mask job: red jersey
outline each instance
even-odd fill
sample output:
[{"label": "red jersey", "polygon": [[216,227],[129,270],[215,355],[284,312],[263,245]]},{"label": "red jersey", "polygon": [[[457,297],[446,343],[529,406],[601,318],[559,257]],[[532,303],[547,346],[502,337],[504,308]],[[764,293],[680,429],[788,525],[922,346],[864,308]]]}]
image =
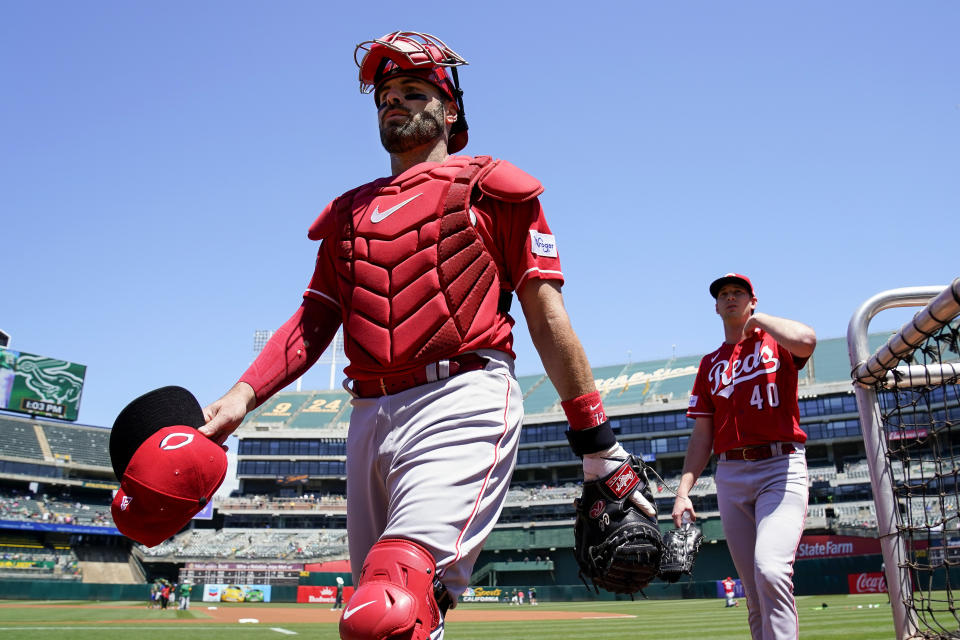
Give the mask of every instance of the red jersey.
[{"label": "red jersey", "polygon": [[[470,200],[471,223],[495,266],[500,291],[516,292],[528,279],[548,279],[564,282],[555,241],[546,221],[538,198],[534,197],[520,202],[511,202],[486,193]],[[433,210],[420,205],[428,199],[414,196],[395,203],[397,185],[419,185],[415,192],[428,191],[431,178],[428,174],[462,162],[462,158],[452,155],[445,164],[422,163],[395,177],[376,181],[367,185],[371,190],[353,215],[359,223],[357,234],[363,235],[365,226],[374,223],[381,236],[389,226],[378,223],[389,214],[403,231],[394,238],[382,237],[371,242],[405,242],[410,234],[406,230],[416,225],[417,216],[425,216]],[[360,326],[351,302],[356,299],[350,282],[338,273],[338,244],[340,239],[336,233],[323,240],[319,249],[314,274],[304,295],[339,310],[346,326]],[[488,325],[459,344],[447,346],[442,358],[480,349],[497,349],[515,357],[512,348],[513,319],[508,313],[497,311]],[[344,371],[349,378],[364,380],[375,379],[386,374],[405,372],[426,362],[399,356],[388,362],[382,359],[374,363],[366,354],[351,354],[348,340],[345,345],[350,363]],[[386,303],[396,309],[402,301],[399,297]],[[430,309],[422,308],[419,313],[428,313]],[[435,282],[442,279],[428,276]],[[431,362],[439,358],[430,355]]]},{"label": "red jersey", "polygon": [[717,350],[707,355],[701,360],[686,414],[689,418],[713,417],[713,441],[714,453],[719,454],[731,449],[768,444],[772,442],[805,442],[806,434],[799,428],[799,412],[797,396],[798,370],[804,366],[808,358],[795,357],[765,332],[758,330],[754,335],[734,345],[725,343]]}]

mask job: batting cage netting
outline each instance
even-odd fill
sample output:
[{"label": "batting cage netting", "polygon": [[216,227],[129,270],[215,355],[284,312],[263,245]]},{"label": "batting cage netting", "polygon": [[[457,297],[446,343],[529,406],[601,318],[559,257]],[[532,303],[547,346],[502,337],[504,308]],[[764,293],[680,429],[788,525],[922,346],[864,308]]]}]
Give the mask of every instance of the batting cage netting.
[{"label": "batting cage netting", "polygon": [[[848,346],[877,516],[886,579],[898,638],[960,638],[960,613],[957,608],[960,591],[960,277],[947,287],[914,287],[883,292],[865,302],[852,317],[848,331]],[[867,327],[871,318],[886,308],[923,305],[923,309],[872,355],[867,348]]]}]

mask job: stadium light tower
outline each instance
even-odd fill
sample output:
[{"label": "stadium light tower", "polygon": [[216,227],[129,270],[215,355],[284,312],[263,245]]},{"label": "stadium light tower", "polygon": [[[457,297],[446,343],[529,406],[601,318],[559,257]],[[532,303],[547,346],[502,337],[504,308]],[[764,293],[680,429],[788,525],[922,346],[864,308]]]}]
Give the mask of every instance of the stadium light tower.
[{"label": "stadium light tower", "polygon": [[344,351],[342,328],[341,326],[322,355],[319,361],[322,365],[329,363],[330,367],[329,380],[329,389],[334,390],[337,374],[337,362],[343,363],[347,360]]},{"label": "stadium light tower", "polygon": [[253,346],[255,357],[262,351],[265,345],[273,335],[273,331],[269,330],[255,330],[254,335],[254,344]]},{"label": "stadium light tower", "polygon": [[[342,326],[332,339],[330,344],[321,356],[318,362],[321,364],[330,364],[329,385],[329,389],[335,389],[338,362],[342,364],[346,359],[343,342]],[[254,335],[254,359],[261,352],[266,344],[272,336],[274,332],[270,330],[255,330]],[[301,391],[302,383],[302,377],[297,379],[296,388],[297,391]]]}]

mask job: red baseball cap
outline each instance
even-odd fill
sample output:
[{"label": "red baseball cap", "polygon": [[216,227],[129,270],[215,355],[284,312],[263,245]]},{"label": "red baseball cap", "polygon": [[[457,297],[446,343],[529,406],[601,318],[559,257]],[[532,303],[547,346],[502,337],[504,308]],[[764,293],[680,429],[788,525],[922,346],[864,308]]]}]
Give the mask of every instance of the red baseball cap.
[{"label": "red baseball cap", "polygon": [[728,284],[736,284],[745,287],[752,297],[756,297],[752,284],[748,277],[742,274],[728,273],[723,276],[713,281],[710,285],[709,289],[710,293],[715,300],[718,296],[719,292],[722,287]]},{"label": "red baseball cap", "polygon": [[114,424],[110,440],[110,453],[115,472],[121,484],[110,508],[117,528],[126,536],[149,547],[156,546],[182,529],[211,499],[226,477],[227,459],[224,449],[196,430],[205,423],[202,410],[194,396],[182,387],[165,387],[143,395],[132,402],[121,412]]}]

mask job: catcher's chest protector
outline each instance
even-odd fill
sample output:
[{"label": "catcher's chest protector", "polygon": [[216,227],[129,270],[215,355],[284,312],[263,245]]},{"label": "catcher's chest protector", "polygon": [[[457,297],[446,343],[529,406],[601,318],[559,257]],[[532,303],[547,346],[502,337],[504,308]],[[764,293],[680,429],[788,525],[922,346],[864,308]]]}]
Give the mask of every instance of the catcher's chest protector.
[{"label": "catcher's chest protector", "polygon": [[456,156],[441,165],[401,180],[381,179],[342,195],[333,205],[337,227],[330,241],[337,241],[337,268],[341,299],[344,305],[345,351],[353,364],[363,367],[398,369],[417,362],[430,362],[457,354],[461,346],[494,326],[500,289],[497,268],[474,226],[469,209],[471,191],[492,158]]}]

